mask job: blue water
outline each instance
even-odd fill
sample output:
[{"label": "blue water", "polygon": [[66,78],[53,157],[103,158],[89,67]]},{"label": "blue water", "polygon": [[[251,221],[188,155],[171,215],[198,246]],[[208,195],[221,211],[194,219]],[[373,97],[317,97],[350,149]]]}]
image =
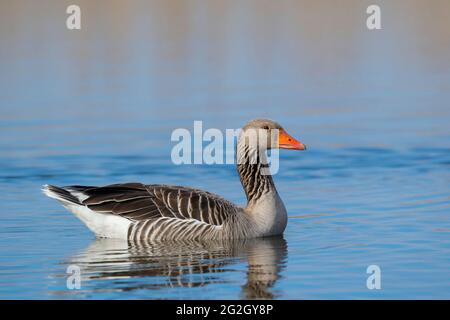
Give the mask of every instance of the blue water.
[{"label": "blue water", "polygon": [[[0,298],[13,299],[229,299],[252,298],[301,299],[321,298],[344,299],[450,298],[450,22],[444,17],[450,6],[447,2],[396,1],[382,2],[385,25],[379,32],[365,29],[365,1],[346,1],[341,9],[305,1],[287,2],[259,1],[233,1],[201,2],[113,2],[107,11],[99,1],[79,1],[85,18],[82,31],[67,31],[64,26],[65,4],[55,0],[37,4],[21,1],[0,4],[0,232]],[[241,205],[245,199],[233,165],[174,165],[170,159],[172,131],[177,128],[192,129],[194,120],[203,120],[204,128],[237,128],[254,117],[269,117],[281,123],[289,133],[309,146],[306,152],[281,151],[280,171],[273,177],[290,217],[284,237],[225,243],[159,243],[140,245],[110,240],[97,240],[84,225],[52,199],[44,197],[39,190],[42,184],[68,185],[73,184],[99,185],[131,181],[185,185],[209,190]],[[369,290],[366,285],[368,265],[378,265],[381,270],[381,290]],[[71,264],[81,267],[81,289],[67,289],[67,269]]]}]

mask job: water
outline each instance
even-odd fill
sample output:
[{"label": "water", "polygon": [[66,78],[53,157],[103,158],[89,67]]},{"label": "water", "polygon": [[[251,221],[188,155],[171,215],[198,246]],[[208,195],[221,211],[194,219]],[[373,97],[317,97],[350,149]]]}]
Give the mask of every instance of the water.
[{"label": "water", "polygon": [[[328,2],[298,1],[246,1],[246,5],[235,1],[194,1],[110,2],[107,9],[101,1],[80,1],[84,22],[82,31],[69,31],[64,28],[66,3],[58,1],[0,3],[0,190],[3,198],[0,204],[0,298],[67,299],[208,299],[265,298],[288,299],[331,298],[335,299],[364,298],[450,298],[450,126],[450,22],[446,17],[450,10],[448,1],[382,1],[383,30],[369,32],[365,27],[365,1],[354,0],[335,7]],[[74,184],[99,185],[131,181],[185,185],[205,189],[242,204],[245,199],[233,165],[206,165],[174,166],[170,160],[171,131],[180,127],[192,129],[194,120],[204,120],[204,128],[237,128],[253,117],[268,117],[277,121],[309,147],[307,152],[281,151],[280,171],[274,178],[290,217],[284,237],[225,243],[171,243],[129,244],[121,241],[97,240],[77,219],[39,191],[41,184],[69,185]],[[367,267],[374,264],[381,268],[381,290],[366,289]],[[81,290],[67,289],[67,269],[71,264],[81,267]]]}]

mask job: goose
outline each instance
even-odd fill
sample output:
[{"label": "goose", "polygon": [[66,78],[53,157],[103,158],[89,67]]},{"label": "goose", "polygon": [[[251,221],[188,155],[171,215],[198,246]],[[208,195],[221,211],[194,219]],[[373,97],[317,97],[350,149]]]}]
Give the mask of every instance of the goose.
[{"label": "goose", "polygon": [[285,206],[278,193],[268,167],[266,151],[272,149],[306,150],[305,145],[293,138],[277,123],[268,119],[255,119],[248,122],[239,132],[236,148],[237,171],[247,199],[247,206],[239,206],[219,196],[209,192],[187,187],[154,184],[130,183],[113,184],[101,187],[75,185],[63,187],[44,185],[42,189],[44,194],[61,202],[63,206],[77,216],[97,237],[136,240],[198,240],[243,239],[281,235],[287,226],[287,214]]}]

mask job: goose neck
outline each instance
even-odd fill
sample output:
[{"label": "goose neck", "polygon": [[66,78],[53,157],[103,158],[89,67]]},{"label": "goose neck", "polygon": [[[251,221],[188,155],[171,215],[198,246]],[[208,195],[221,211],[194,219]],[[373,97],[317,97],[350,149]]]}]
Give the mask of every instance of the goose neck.
[{"label": "goose neck", "polygon": [[237,152],[237,169],[247,200],[247,207],[254,205],[260,201],[264,196],[277,193],[269,168],[267,161],[267,158],[264,151],[250,148],[248,145],[238,143]]}]

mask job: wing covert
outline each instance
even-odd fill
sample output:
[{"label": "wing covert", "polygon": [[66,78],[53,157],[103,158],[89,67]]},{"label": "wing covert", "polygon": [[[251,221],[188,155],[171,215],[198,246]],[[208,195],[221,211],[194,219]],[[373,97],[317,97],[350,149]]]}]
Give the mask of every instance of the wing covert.
[{"label": "wing covert", "polygon": [[238,208],[230,202],[218,196],[208,192],[194,189],[176,186],[156,185],[145,185],[138,183],[127,183],[125,184],[118,184],[95,188],[96,187],[87,187],[83,190],[78,186],[76,187],[79,192],[87,197],[81,202],[94,211],[109,214],[115,214],[135,221],[139,221],[156,218],[165,217],[181,219],[193,219],[217,226],[222,224],[231,215],[235,214]]}]

